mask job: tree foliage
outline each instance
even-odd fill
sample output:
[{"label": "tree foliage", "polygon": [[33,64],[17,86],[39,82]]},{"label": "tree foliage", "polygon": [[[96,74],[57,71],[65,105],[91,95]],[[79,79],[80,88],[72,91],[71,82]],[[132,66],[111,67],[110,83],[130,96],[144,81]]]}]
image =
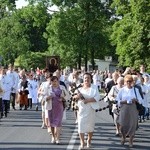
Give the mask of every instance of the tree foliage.
[{"label": "tree foliage", "polygon": [[[29,6],[10,12],[9,15],[4,16],[0,21],[0,54],[3,59],[2,63],[6,66],[9,62],[14,63],[15,59],[19,56],[21,55],[25,56],[29,54],[31,53],[29,52],[42,52],[44,53],[47,49],[48,46],[47,41],[43,36],[44,31],[45,32],[47,23],[50,19],[50,15],[44,5],[29,5]],[[23,60],[26,61],[26,59]]]},{"label": "tree foliage", "polygon": [[15,4],[15,0],[1,0],[0,3],[0,19],[4,18],[4,17],[9,15],[11,10],[12,11],[15,9],[16,5]]},{"label": "tree foliage", "polygon": [[17,20],[22,24],[23,24],[26,31],[25,34],[27,34],[29,38],[28,40],[29,40],[31,44],[30,51],[37,52],[41,52],[47,50],[47,42],[45,38],[44,39],[43,34],[45,31],[46,25],[49,21],[50,19],[50,15],[48,14],[46,9],[45,6],[41,5],[34,5],[36,6],[30,5],[29,6],[19,10],[17,14],[18,14]]},{"label": "tree foliage", "polygon": [[[63,1],[55,2],[58,6],[62,5],[64,9],[62,9],[57,13],[53,15],[52,19],[49,24],[48,24],[46,37],[48,38],[49,45],[49,49],[54,49],[52,50],[56,53],[63,54],[70,54],[66,60],[73,61],[77,63],[79,68],[81,67],[81,59],[84,58],[85,60],[85,66],[87,66],[87,61],[90,60],[94,60],[94,58],[103,58],[105,54],[109,52],[108,48],[110,44],[109,42],[108,33],[106,29],[109,25],[110,14],[106,13],[109,10],[106,10],[103,4],[99,1],[92,1],[86,0],[82,1],[82,0],[78,1],[78,3],[75,1],[71,1],[71,0],[66,3]],[[93,70],[94,68],[94,61],[93,63]],[[72,60],[68,58],[72,58],[74,60]],[[56,46],[59,44],[59,47]],[[69,49],[69,53],[68,53],[68,49]],[[65,62],[69,63],[68,61]]]},{"label": "tree foliage", "polygon": [[[1,12],[3,9],[3,14],[0,19],[0,54],[3,58],[3,64],[7,64],[16,61],[16,64],[25,67],[35,67],[35,65],[42,66],[44,61],[39,62],[38,60],[43,60],[43,56],[50,55],[59,55],[60,57],[62,67],[68,66],[81,68],[81,65],[85,65],[86,70],[87,68],[87,62],[90,61],[92,62],[93,69],[95,69],[95,65],[94,58],[103,59],[107,55],[115,56],[115,46],[112,46],[110,40],[110,35],[112,31],[112,24],[117,20],[112,17],[115,9],[110,8],[112,1],[110,0],[109,3],[98,0],[90,1],[92,0],[27,0],[29,3],[29,5],[20,9],[15,9],[15,0],[10,1],[6,0],[7,1],[2,0],[3,4],[0,8]],[[58,10],[52,10],[52,6],[57,6]],[[125,13],[119,11],[118,14],[126,17],[126,15],[121,15]],[[131,8],[127,4],[121,3],[129,9]],[[117,5],[117,8],[120,8],[120,4]],[[114,38],[114,45],[116,45],[115,40]],[[118,26],[120,26],[120,22],[118,22]]]},{"label": "tree foliage", "polygon": [[28,70],[31,68],[36,69],[37,67],[41,68],[45,68],[46,59],[46,55],[45,53],[37,52],[27,52],[29,53],[25,53],[21,55],[20,55],[15,59],[15,63],[14,65],[19,67],[24,68]]},{"label": "tree foliage", "polygon": [[115,6],[116,10],[116,14],[122,19],[120,19],[114,24],[113,28],[113,32],[112,36],[113,44],[116,45],[116,52],[119,56],[119,61],[120,65],[125,66],[132,66],[136,67],[141,63],[145,64],[149,64],[150,46],[150,24],[149,26],[150,18],[150,2],[144,0],[140,0],[136,1],[135,0],[125,1],[120,2],[122,1],[115,0],[112,6]]},{"label": "tree foliage", "polygon": [[18,22],[17,23],[14,17],[6,17],[8,18],[1,19],[0,24],[0,54],[3,58],[3,61],[5,65],[9,63],[14,63],[15,58],[22,53],[24,53],[28,48],[29,43],[28,43],[27,39],[27,35],[24,34],[24,29],[22,25]]}]

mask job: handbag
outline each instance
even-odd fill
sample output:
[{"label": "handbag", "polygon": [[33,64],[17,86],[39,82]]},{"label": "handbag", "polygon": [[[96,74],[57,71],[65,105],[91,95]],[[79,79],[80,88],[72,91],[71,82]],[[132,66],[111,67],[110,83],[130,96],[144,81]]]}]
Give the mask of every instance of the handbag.
[{"label": "handbag", "polygon": [[[138,111],[140,116],[145,114],[145,107],[141,104],[137,102],[136,103],[136,107]],[[137,100],[137,96],[135,88],[134,87],[135,96],[136,94],[136,98]]]},{"label": "handbag", "polygon": [[139,114],[140,116],[145,114],[145,108],[141,103],[140,105],[137,101],[136,103],[136,107],[139,112]]},{"label": "handbag", "polygon": [[52,110],[52,99],[45,101],[45,109],[48,110]]}]

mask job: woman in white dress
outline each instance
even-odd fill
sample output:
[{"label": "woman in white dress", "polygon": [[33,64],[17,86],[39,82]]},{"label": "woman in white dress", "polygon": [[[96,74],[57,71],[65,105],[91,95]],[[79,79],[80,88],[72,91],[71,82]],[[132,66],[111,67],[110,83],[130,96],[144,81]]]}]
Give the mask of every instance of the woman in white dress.
[{"label": "woman in white dress", "polygon": [[85,144],[84,138],[84,134],[86,133],[88,134],[87,143],[87,148],[89,148],[91,144],[91,140],[92,138],[95,125],[95,109],[98,109],[94,106],[98,106],[98,102],[100,98],[100,95],[97,87],[96,86],[91,84],[92,78],[91,74],[89,73],[85,73],[83,76],[83,85],[82,87],[78,89],[78,94],[73,97],[78,101],[78,109],[79,107],[78,114],[78,131],[80,139],[80,147],[81,149],[84,148]]}]

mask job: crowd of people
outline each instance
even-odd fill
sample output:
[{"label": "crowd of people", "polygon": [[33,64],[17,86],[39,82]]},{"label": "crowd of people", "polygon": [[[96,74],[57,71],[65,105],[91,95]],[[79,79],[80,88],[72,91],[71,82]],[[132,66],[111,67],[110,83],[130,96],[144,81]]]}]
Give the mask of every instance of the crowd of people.
[{"label": "crowd of people", "polygon": [[27,110],[28,108],[30,109],[32,108],[32,104],[36,104],[38,103],[38,99],[37,94],[38,96],[38,90],[39,84],[37,80],[35,78],[33,72],[27,72],[24,70],[18,70],[18,68],[14,68],[11,64],[7,67],[9,68],[6,68],[2,66],[0,68],[0,100],[1,98],[0,106],[1,116],[0,118],[5,117],[7,117],[8,113],[10,109],[10,105],[11,105],[13,110],[16,110],[16,103],[19,103],[19,109],[22,110],[22,109]]},{"label": "crowd of people", "polygon": [[[0,67],[0,110],[1,114],[0,118],[7,117],[9,111],[11,106],[13,110],[16,110],[16,104],[20,104],[19,105],[20,112],[23,108],[25,110],[32,109],[32,105],[35,106],[35,110],[38,111],[38,103],[42,104],[41,105],[42,111],[41,115],[42,117],[42,124],[41,128],[45,129],[46,128],[51,137],[51,143],[60,144],[60,139],[62,124],[62,120],[65,116],[67,104],[74,112],[75,118],[75,122],[78,126],[78,131],[80,139],[80,149],[84,149],[85,147],[90,148],[92,143],[92,138],[94,130],[95,124],[96,111],[99,107],[100,93],[105,91],[106,98],[105,102],[109,103],[109,113],[112,117],[114,124],[116,128],[116,136],[121,136],[121,144],[124,145],[128,136],[129,138],[129,147],[133,147],[134,135],[139,126],[139,122],[143,122],[149,119],[150,97],[150,75],[145,72],[145,66],[141,65],[139,70],[137,71],[129,67],[127,67],[125,71],[116,70],[112,73],[105,71],[98,71],[86,72],[79,70],[73,69],[72,72],[57,70],[53,73],[51,73],[46,69],[40,70],[38,67],[36,71],[32,69],[29,71],[25,71],[24,69],[14,68],[14,66],[10,64],[8,68]],[[141,104],[145,110],[140,114],[137,108],[137,104]],[[87,138],[85,143],[85,134],[87,134]]]}]

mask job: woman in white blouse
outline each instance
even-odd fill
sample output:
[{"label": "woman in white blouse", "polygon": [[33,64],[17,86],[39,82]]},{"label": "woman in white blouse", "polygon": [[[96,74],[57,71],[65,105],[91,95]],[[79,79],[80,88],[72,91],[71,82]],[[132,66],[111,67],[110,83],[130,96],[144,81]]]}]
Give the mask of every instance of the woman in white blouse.
[{"label": "woman in white blouse", "polygon": [[74,98],[78,101],[78,105],[77,103],[79,109],[78,114],[78,131],[80,138],[80,147],[81,149],[84,148],[85,144],[84,138],[84,134],[86,133],[88,134],[87,143],[87,148],[90,148],[91,144],[91,142],[95,125],[95,109],[98,109],[98,102],[100,98],[100,95],[97,86],[91,84],[92,78],[91,74],[89,73],[85,73],[83,76],[83,85],[80,89],[79,87],[78,93]]},{"label": "woman in white blouse", "polygon": [[118,102],[118,104],[120,107],[119,119],[120,129],[122,135],[121,144],[124,145],[126,138],[127,135],[129,135],[129,147],[133,147],[133,141],[135,133],[137,127],[138,117],[138,111],[136,107],[136,102],[141,103],[142,101],[142,99],[139,93],[139,90],[133,86],[133,79],[132,75],[126,75],[124,78],[124,82],[125,86],[121,89],[120,90],[118,94],[116,99]]}]

